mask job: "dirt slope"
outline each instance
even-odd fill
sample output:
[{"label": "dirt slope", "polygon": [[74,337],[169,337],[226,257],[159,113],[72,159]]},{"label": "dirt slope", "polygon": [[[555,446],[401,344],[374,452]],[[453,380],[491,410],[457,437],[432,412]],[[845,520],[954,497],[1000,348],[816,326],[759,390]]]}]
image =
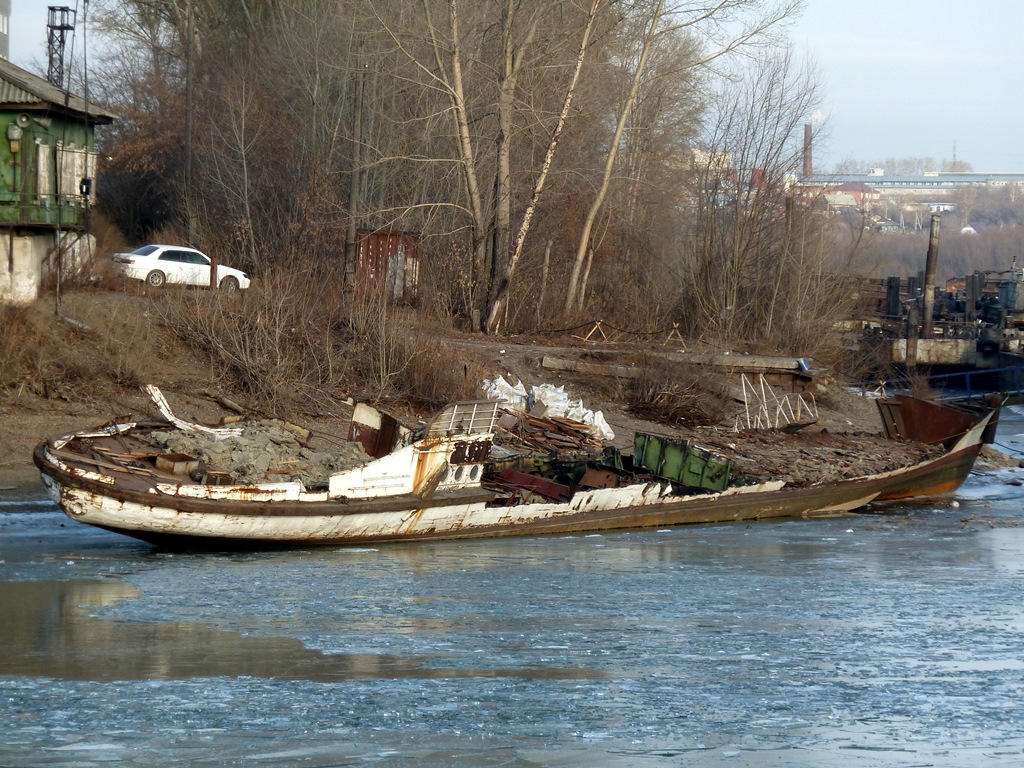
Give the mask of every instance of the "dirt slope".
[{"label": "dirt slope", "polygon": [[[64,297],[61,320],[55,317],[51,298],[24,312],[43,330],[18,342],[31,347],[38,370],[37,375],[20,377],[0,368],[0,499],[42,495],[42,489],[31,461],[32,449],[41,439],[98,424],[152,415],[155,411],[140,385],[150,383],[160,386],[178,415],[194,421],[215,423],[228,412],[213,399],[221,395],[250,408],[244,393],[217,375],[207,360],[188,349],[149,316],[151,298],[142,291],[83,290]],[[540,367],[544,355],[578,358],[595,354],[608,363],[633,361],[641,348],[629,343],[593,343],[569,336],[555,343],[545,339],[490,338],[450,332],[444,341],[458,357],[470,355],[490,372],[527,385],[546,383],[564,385],[573,398],[582,398],[588,408],[601,411],[616,434],[614,446],[630,448],[636,430],[684,437],[688,430],[639,418],[625,409],[629,383],[613,377],[556,372]],[[878,432],[882,426],[875,406],[825,375],[810,396],[820,413],[813,429],[837,432]],[[329,406],[314,413],[291,413],[286,416],[333,441],[345,436],[351,411],[345,400],[349,393],[335,392]],[[731,400],[718,429],[731,430],[744,409],[742,404]],[[667,349],[654,344],[643,354],[685,356],[681,349]]]}]

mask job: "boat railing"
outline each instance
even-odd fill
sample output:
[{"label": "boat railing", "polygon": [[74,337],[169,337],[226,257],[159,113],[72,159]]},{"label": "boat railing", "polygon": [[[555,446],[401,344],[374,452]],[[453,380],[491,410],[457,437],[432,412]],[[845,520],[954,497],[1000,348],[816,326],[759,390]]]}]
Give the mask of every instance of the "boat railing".
[{"label": "boat railing", "polygon": [[455,435],[488,434],[494,432],[497,424],[499,402],[490,400],[478,400],[476,401],[462,401],[449,404],[431,419],[426,428],[424,437],[432,437]]}]

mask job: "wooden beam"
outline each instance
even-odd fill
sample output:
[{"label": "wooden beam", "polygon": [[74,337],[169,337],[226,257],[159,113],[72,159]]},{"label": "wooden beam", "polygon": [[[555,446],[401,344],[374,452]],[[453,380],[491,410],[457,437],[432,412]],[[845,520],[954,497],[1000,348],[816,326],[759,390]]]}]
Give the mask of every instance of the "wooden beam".
[{"label": "wooden beam", "polygon": [[640,370],[637,366],[597,363],[544,356],[541,364],[543,368],[553,370],[574,372],[593,375],[614,376],[619,378],[634,379],[640,377]]}]

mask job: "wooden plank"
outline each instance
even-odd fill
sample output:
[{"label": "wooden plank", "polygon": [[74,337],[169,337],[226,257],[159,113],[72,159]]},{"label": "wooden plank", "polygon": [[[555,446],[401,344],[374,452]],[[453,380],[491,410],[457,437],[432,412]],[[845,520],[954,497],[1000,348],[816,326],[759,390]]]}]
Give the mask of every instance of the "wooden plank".
[{"label": "wooden plank", "polygon": [[544,368],[552,370],[576,372],[593,375],[610,376],[621,378],[634,379],[640,377],[640,369],[635,366],[598,363],[567,359],[550,356],[544,356],[541,363]]},{"label": "wooden plank", "polygon": [[735,355],[694,356],[691,361],[704,365],[737,370],[754,371],[801,371],[800,358],[737,354]]}]

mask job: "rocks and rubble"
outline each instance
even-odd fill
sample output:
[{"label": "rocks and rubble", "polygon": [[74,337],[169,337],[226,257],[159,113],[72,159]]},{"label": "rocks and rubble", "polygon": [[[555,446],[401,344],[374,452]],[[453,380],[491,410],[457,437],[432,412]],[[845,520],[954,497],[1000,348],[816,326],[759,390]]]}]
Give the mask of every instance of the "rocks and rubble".
[{"label": "rocks and rubble", "polygon": [[262,419],[241,422],[242,434],[222,438],[206,433],[182,430],[157,430],[138,433],[138,437],[156,448],[193,457],[204,463],[206,472],[226,473],[234,482],[246,484],[274,481],[299,480],[309,489],[326,486],[330,474],[364,464],[370,458],[358,442],[345,442],[326,451],[315,450],[304,444],[297,432],[283,421]]},{"label": "rocks and rubble", "polygon": [[1005,453],[994,448],[990,445],[984,445],[981,450],[978,462],[979,465],[995,468],[1019,468],[1024,467],[1024,461],[1014,456]]}]

